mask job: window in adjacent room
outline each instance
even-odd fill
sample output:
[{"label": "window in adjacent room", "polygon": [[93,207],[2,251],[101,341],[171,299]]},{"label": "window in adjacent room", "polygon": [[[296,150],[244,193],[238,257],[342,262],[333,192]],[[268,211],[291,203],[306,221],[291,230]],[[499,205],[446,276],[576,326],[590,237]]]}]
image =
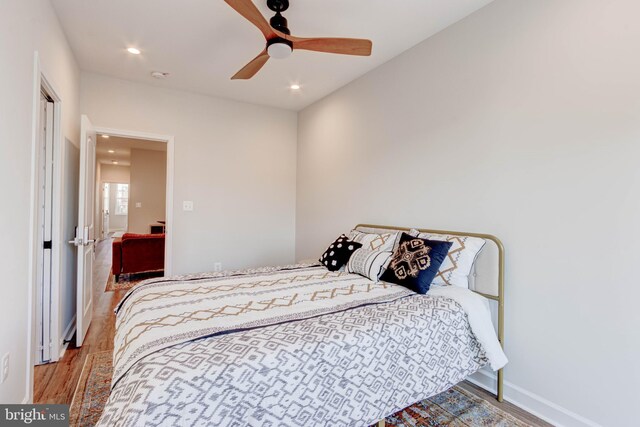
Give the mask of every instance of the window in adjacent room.
[{"label": "window in adjacent room", "polygon": [[115,214],[116,215],[128,215],[129,186],[128,184],[116,184]]}]

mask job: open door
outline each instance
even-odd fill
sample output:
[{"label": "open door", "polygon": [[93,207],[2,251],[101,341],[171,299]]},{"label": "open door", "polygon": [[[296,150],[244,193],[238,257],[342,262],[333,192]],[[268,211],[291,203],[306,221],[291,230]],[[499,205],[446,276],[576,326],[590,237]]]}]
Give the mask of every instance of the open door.
[{"label": "open door", "polygon": [[84,114],[81,119],[80,158],[79,195],[79,206],[78,225],[74,242],[77,247],[77,301],[76,334],[76,345],[81,347],[92,319],[93,304],[92,285],[95,236],[95,218],[94,214],[95,204],[94,200],[96,155],[96,133],[89,119]]}]

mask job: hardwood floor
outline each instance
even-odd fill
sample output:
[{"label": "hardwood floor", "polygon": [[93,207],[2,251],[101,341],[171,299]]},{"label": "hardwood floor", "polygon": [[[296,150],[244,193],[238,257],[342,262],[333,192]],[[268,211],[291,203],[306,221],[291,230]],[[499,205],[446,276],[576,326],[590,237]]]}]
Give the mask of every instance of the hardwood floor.
[{"label": "hardwood floor", "polygon": [[[113,310],[127,291],[104,292],[111,265],[111,238],[100,242],[97,247],[94,273],[94,316],[83,346],[78,348],[71,344],[59,362],[35,367],[34,380],[34,403],[49,403],[70,404],[86,358],[89,354],[113,349],[113,339],[115,331],[115,317]],[[462,382],[461,386],[472,393],[507,412],[526,423],[532,426],[546,427],[551,425],[508,402],[498,402],[493,395],[478,387],[468,382]]]},{"label": "hardwood floor", "polygon": [[512,415],[522,421],[533,427],[553,427],[553,425],[544,421],[507,401],[499,402],[496,399],[494,395],[479,387],[467,381],[457,384],[462,388],[470,392],[483,399],[494,406],[495,406]]}]

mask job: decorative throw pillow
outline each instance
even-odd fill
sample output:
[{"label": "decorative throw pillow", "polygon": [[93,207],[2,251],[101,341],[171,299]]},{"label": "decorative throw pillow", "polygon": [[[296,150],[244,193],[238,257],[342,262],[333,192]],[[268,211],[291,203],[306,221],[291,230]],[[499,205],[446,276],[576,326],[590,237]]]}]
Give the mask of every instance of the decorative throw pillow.
[{"label": "decorative throw pillow", "polygon": [[423,233],[416,230],[411,230],[410,234],[423,239],[447,241],[452,243],[451,248],[434,279],[432,284],[443,285],[452,285],[467,288],[469,288],[469,276],[476,259],[478,255],[486,243],[485,239],[476,237],[451,235],[431,233]]},{"label": "decorative throw pillow", "polygon": [[320,258],[319,262],[331,271],[337,271],[345,265],[356,250],[362,247],[362,244],[348,240],[347,235],[343,234],[334,241]]},{"label": "decorative throw pillow", "polygon": [[361,275],[374,281],[378,281],[382,273],[387,266],[392,255],[391,250],[372,250],[364,246],[363,247],[355,251],[349,260],[346,267],[347,272]]},{"label": "decorative throw pillow", "polygon": [[363,249],[374,251],[389,251],[393,250],[395,241],[399,233],[395,232],[384,233],[382,234],[362,232],[354,229],[349,233],[349,239],[362,244]]},{"label": "decorative throw pillow", "polygon": [[445,259],[452,243],[450,242],[431,240],[414,237],[406,233],[402,233],[399,242],[398,248],[391,259],[388,267],[382,276],[381,280],[402,285],[420,294],[426,294],[441,265]]}]

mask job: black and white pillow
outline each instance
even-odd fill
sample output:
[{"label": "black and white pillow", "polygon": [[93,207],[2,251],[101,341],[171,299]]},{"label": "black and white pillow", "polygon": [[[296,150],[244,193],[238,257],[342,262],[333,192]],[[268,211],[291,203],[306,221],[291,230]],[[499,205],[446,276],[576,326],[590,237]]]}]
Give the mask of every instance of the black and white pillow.
[{"label": "black and white pillow", "polygon": [[346,235],[342,234],[331,244],[320,258],[319,262],[331,271],[336,271],[343,267],[349,260],[354,251],[362,247],[361,243],[354,242],[349,240]]},{"label": "black and white pillow", "polygon": [[382,275],[380,279],[383,281],[394,283],[404,286],[420,294],[426,294],[440,267],[447,256],[448,252],[452,245],[451,242],[424,239],[412,236],[406,233],[402,233],[399,242],[398,248],[391,258],[387,268]]}]

